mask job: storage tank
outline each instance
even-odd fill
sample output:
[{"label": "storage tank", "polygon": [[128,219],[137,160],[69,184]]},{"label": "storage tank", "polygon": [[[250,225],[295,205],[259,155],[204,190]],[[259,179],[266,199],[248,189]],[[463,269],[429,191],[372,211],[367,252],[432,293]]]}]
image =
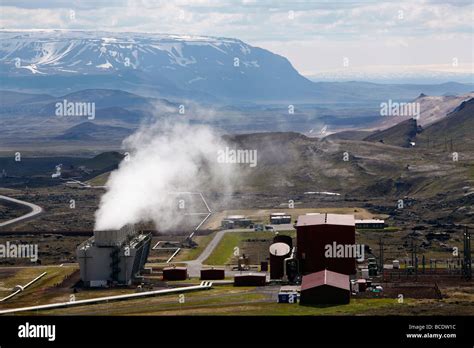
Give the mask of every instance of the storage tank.
[{"label": "storage tank", "polygon": [[284,261],[290,254],[290,250],[291,250],[289,245],[285,243],[278,242],[271,245],[269,249],[270,253],[270,279],[282,279],[284,275]]},{"label": "storage tank", "polygon": [[287,244],[290,248],[290,250],[291,250],[293,246],[292,241],[292,237],[291,237],[287,235],[282,235],[278,234],[276,235],[275,235],[273,239],[273,243],[283,243]]}]

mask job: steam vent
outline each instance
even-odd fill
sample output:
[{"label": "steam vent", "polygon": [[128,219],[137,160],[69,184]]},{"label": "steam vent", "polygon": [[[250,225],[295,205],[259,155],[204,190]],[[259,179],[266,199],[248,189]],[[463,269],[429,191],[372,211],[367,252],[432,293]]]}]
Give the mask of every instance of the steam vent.
[{"label": "steam vent", "polygon": [[76,251],[77,257],[80,267],[80,274],[85,286],[92,287],[102,287],[115,284],[120,285],[129,285],[138,277],[146,262],[148,256],[151,239],[151,234],[144,234],[139,231],[132,225],[128,225],[118,230],[95,231],[93,236],[78,247]]}]

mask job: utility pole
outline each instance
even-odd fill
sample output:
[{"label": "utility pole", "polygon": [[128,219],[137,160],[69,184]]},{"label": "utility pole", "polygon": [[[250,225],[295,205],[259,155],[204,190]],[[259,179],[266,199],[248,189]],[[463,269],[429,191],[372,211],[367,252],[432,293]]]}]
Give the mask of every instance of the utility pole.
[{"label": "utility pole", "polygon": [[465,230],[463,234],[464,243],[463,254],[464,258],[463,267],[463,278],[467,280],[471,280],[472,278],[472,261],[471,254],[470,235],[470,231],[468,231],[468,227],[466,226],[465,225]]},{"label": "utility pole", "polygon": [[383,279],[384,265],[384,246],[383,239],[384,238],[380,237],[379,244],[379,266],[380,272],[382,273],[382,277]]},{"label": "utility pole", "polygon": [[417,281],[418,267],[418,262],[417,251],[417,247],[415,244],[414,249],[414,259],[415,265],[414,263],[415,271],[415,278]]}]

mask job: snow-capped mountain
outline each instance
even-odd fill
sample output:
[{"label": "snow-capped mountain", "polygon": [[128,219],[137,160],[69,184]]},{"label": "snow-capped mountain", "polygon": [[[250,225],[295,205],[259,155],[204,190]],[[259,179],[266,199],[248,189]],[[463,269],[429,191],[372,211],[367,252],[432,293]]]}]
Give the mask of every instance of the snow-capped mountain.
[{"label": "snow-capped mountain", "polygon": [[264,49],[252,46],[238,39],[196,36],[186,36],[144,33],[117,33],[93,31],[44,30],[0,30],[0,76],[3,90],[62,95],[82,90],[101,89],[122,90],[141,95],[167,99],[179,103],[182,99],[203,102],[231,104],[252,103],[278,103],[287,105],[301,103],[338,104],[350,103],[375,105],[379,102],[389,99],[412,100],[422,93],[430,95],[457,94],[473,91],[473,84],[448,83],[436,85],[403,85],[360,82],[312,82],[298,73],[286,58]]},{"label": "snow-capped mountain", "polygon": [[[179,67],[185,67],[190,68],[206,62],[223,66],[232,65],[234,57],[241,58],[243,67],[252,68],[259,68],[258,62],[251,56],[252,48],[239,40],[220,38],[149,34],[124,33],[118,34],[99,32],[51,30],[48,31],[1,32],[2,38],[0,49],[2,56],[1,61],[6,64],[10,63],[10,71],[14,72],[23,69],[33,74],[92,74],[107,71],[123,71],[139,69],[144,72],[153,72],[157,70],[174,70]],[[210,50],[214,52],[214,61],[202,53]]]},{"label": "snow-capped mountain", "polygon": [[0,35],[0,67],[2,75],[10,78],[25,77],[29,82],[31,77],[36,77],[37,84],[41,81],[58,84],[62,89],[64,82],[72,87],[77,84],[83,87],[105,87],[94,85],[99,77],[102,83],[109,83],[113,86],[131,84],[154,87],[165,95],[189,94],[195,92],[218,97],[244,99],[242,100],[290,98],[295,95],[302,96],[311,94],[312,83],[297,72],[286,59],[261,48],[253,47],[237,39],[207,37],[133,33],[119,33],[80,31],[46,30],[13,31],[1,30]]}]

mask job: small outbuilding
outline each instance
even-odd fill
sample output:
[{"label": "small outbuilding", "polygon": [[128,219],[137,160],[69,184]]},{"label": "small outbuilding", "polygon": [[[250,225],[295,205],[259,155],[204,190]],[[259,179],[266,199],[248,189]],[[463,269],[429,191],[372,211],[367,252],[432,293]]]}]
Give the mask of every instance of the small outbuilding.
[{"label": "small outbuilding", "polygon": [[221,280],[225,279],[225,270],[220,268],[211,268],[209,269],[202,269],[200,272],[200,279],[203,280]]},{"label": "small outbuilding", "polygon": [[241,274],[236,274],[234,277],[234,286],[265,286],[266,284],[266,274],[264,273],[245,273]]},{"label": "small outbuilding", "polygon": [[273,224],[290,224],[291,222],[291,215],[283,212],[279,212],[277,213],[271,213],[270,216],[270,223]]},{"label": "small outbuilding", "polygon": [[358,229],[384,229],[385,227],[385,222],[384,220],[374,219],[357,219],[359,220],[355,220],[355,227]]},{"label": "small outbuilding", "polygon": [[242,215],[232,215],[224,218],[221,222],[221,227],[225,229],[242,228],[247,228],[252,224],[251,220]]},{"label": "small outbuilding", "polygon": [[348,304],[350,301],[350,280],[349,275],[333,272],[328,270],[324,270],[319,272],[313,273],[304,276],[302,277],[300,304]]},{"label": "small outbuilding", "polygon": [[163,280],[168,281],[173,281],[186,280],[188,276],[186,267],[167,267],[163,269]]}]

